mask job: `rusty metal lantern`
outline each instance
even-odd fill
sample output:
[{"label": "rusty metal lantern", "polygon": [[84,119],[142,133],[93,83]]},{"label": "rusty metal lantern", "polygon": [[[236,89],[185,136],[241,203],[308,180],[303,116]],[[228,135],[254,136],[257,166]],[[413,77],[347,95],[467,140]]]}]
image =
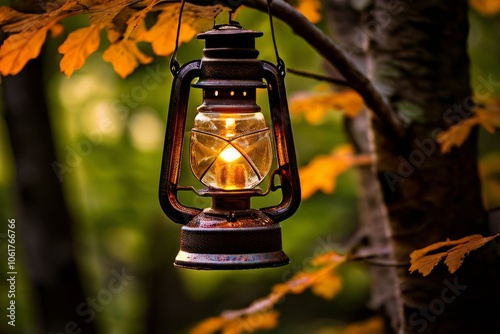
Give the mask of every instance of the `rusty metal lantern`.
[{"label": "rusty metal lantern", "polygon": [[[283,79],[284,70],[269,62],[257,59],[259,51],[255,49],[255,38],[262,36],[261,32],[244,29],[232,20],[230,24],[215,26],[212,30],[199,34],[196,38],[206,40],[203,59],[192,61],[175,70],[168,114],[160,181],[159,196],[161,206],[166,215],[173,221],[184,225],[181,230],[180,250],[173,264],[178,267],[197,269],[243,269],[281,266],[289,263],[289,259],[282,249],[281,228],[279,223],[292,215],[298,208],[300,201],[300,187],[291,127]],[[192,172],[206,188],[197,191],[193,186],[179,186],[190,86],[202,89],[203,101],[198,110],[191,133],[189,159]],[[193,190],[199,196],[211,197],[212,206],[204,209],[185,206],[177,199],[180,190]],[[281,202],[275,206],[258,209],[251,208],[251,197],[265,196],[271,191],[282,190]],[[256,90],[267,88],[272,126],[267,128],[264,117],[256,101]],[[257,186],[268,176],[269,188],[266,192]],[[276,168],[271,171],[274,160]]]}]

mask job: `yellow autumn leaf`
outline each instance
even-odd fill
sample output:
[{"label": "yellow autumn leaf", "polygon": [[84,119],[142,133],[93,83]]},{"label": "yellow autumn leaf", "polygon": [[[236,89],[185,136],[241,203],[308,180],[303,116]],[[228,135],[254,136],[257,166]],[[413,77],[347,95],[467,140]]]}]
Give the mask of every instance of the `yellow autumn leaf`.
[{"label": "yellow autumn leaf", "polygon": [[484,15],[495,15],[499,13],[500,11],[500,1],[496,0],[470,0],[470,3],[473,8],[480,13]]},{"label": "yellow autumn leaf", "polygon": [[60,62],[60,69],[69,79],[74,71],[80,68],[84,65],[85,61],[89,55],[96,51],[99,47],[100,41],[100,27],[93,23],[91,26],[78,29],[70,33],[64,42],[58,48],[59,53],[64,55]]},{"label": "yellow autumn leaf", "polygon": [[131,40],[121,40],[121,41],[113,44],[108,47],[103,54],[103,59],[112,64],[115,71],[117,73],[123,78],[127,77],[131,73],[141,64],[147,64],[151,62],[153,58],[143,53],[137,46],[135,41]]},{"label": "yellow autumn leaf", "polygon": [[289,101],[289,106],[291,114],[303,114],[306,121],[313,125],[319,124],[325,117],[330,110],[342,110],[347,117],[354,117],[358,115],[364,104],[362,98],[354,90],[334,91],[327,91],[321,90],[321,91],[302,93],[298,93],[292,96]]},{"label": "yellow autumn leaf", "polygon": [[299,0],[298,4],[296,8],[299,11],[312,23],[317,23],[321,20],[321,16],[320,12],[321,8],[321,1],[319,0]]},{"label": "yellow autumn leaf", "polygon": [[339,175],[345,172],[351,167],[361,165],[367,165],[372,162],[372,158],[368,155],[355,155],[352,150],[352,146],[348,145],[343,145],[333,150],[331,154],[317,156],[308,164],[299,169],[299,174],[301,185],[301,195],[303,200],[308,198],[318,191],[321,191],[326,194],[330,194],[334,192],[336,185],[336,180]]},{"label": "yellow autumn leaf", "polygon": [[[468,253],[481,247],[490,241],[500,236],[500,234],[488,237],[484,237],[480,235],[475,234],[456,240],[450,240],[434,243],[424,248],[413,251],[410,255],[410,261],[411,265],[409,270],[412,274],[417,269],[423,276],[427,276],[438,263],[444,258],[449,271],[453,274],[462,265],[464,258]],[[451,248],[438,253],[430,253],[439,250],[451,247]]]},{"label": "yellow autumn leaf", "polygon": [[9,36],[4,42],[0,50],[0,74],[5,75],[16,75],[22,70],[28,61],[37,57],[38,56],[45,41],[47,33],[49,27],[45,26],[38,30],[29,30]]}]

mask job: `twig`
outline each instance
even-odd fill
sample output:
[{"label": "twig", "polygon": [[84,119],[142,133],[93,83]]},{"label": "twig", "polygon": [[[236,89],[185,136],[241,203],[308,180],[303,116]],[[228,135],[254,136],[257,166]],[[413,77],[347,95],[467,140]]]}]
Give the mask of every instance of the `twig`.
[{"label": "twig", "polygon": [[307,72],[293,69],[289,68],[287,68],[287,72],[305,77],[307,77],[321,81],[324,81],[332,83],[336,85],[345,86],[350,87],[350,83],[348,81],[340,79],[325,76]]}]

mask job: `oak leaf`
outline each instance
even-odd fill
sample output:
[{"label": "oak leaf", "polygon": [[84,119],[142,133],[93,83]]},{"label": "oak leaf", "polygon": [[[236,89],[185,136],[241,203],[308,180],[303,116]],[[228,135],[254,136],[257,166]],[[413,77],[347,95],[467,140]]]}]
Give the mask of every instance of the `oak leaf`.
[{"label": "oak leaf", "polygon": [[[169,56],[174,50],[177,31],[178,18],[180,9],[180,4],[169,4],[159,7],[164,10],[158,16],[157,22],[146,32],[140,38],[140,40],[150,42],[155,54],[163,56]],[[227,9],[221,5],[209,6],[197,6],[186,2],[183,12],[179,37],[179,44],[189,41],[199,32],[207,30],[212,27],[214,18],[222,11]]]},{"label": "oak leaf", "polygon": [[[500,234],[488,237],[484,237],[478,234],[474,234],[457,240],[450,240],[434,243],[424,248],[413,251],[410,255],[411,263],[409,270],[412,274],[417,269],[423,276],[427,276],[440,261],[445,258],[444,262],[450,273],[454,273],[459,269],[463,262],[464,258],[468,253],[481,247],[490,241],[500,236]],[[433,253],[434,251],[441,250],[450,247],[451,248],[438,253]]]},{"label": "oak leaf", "polygon": [[110,45],[103,54],[103,59],[111,63],[116,73],[117,73],[123,78],[127,77],[131,73],[141,64],[147,64],[151,62],[153,58],[145,54],[140,50],[135,42],[127,39]]},{"label": "oak leaf", "polygon": [[81,28],[71,32],[63,43],[58,49],[59,53],[64,55],[60,62],[60,70],[69,78],[73,73],[73,72],[83,66],[88,56],[98,50],[100,42],[100,26],[93,24],[88,27]]},{"label": "oak leaf", "polygon": [[48,27],[44,27],[38,30],[29,30],[9,36],[4,42],[0,50],[0,74],[5,75],[16,75],[21,71],[29,60],[36,58],[39,54],[46,38]]}]

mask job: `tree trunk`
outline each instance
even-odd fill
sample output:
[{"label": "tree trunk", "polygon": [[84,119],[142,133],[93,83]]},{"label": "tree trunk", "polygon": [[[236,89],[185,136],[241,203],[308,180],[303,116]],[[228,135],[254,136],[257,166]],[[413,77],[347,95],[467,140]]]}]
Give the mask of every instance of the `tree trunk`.
[{"label": "tree trunk", "polygon": [[86,323],[76,312],[78,305],[86,301],[85,294],[80,281],[75,257],[71,218],[63,196],[62,186],[51,165],[56,159],[46,99],[41,57],[29,62],[20,74],[2,78],[2,89],[5,111],[5,117],[15,162],[17,213],[15,217],[19,236],[25,255],[24,263],[28,271],[26,276],[36,294],[34,302],[38,316],[36,328],[39,333],[77,332],[79,328],[84,333],[96,333],[94,322]]},{"label": "tree trunk", "polygon": [[[455,120],[470,116],[472,107],[467,46],[468,24],[467,0],[449,1],[422,0],[417,2],[374,0],[370,18],[362,28],[368,39],[368,68],[374,84],[391,103],[398,117],[406,123],[406,132],[404,138],[391,137],[377,122],[373,122],[377,156],[377,170],[389,216],[390,237],[395,259],[401,263],[407,262],[412,251],[449,238],[456,239],[473,234],[488,235],[486,215],[482,205],[477,166],[477,131],[473,132],[462,146],[445,155],[441,153],[435,139],[438,132],[449,127]],[[500,332],[500,304],[487,302],[499,299],[499,262],[489,247],[466,257],[463,267],[453,276],[440,264],[428,277],[417,273],[410,274],[405,266],[397,269],[399,291],[402,299],[403,325],[401,332],[410,333],[487,333]]]},{"label": "tree trunk", "polygon": [[[392,253],[389,246],[388,223],[388,217],[385,208],[374,166],[358,168],[360,180],[360,225],[358,233],[348,243],[348,248],[353,248],[354,255],[359,257],[388,256]],[[366,70],[367,65],[366,50],[363,46],[367,43],[367,38],[359,33],[358,27],[365,21],[367,14],[353,9],[348,0],[332,0],[327,3],[325,7],[328,17],[329,24],[334,35],[342,49],[349,54],[350,59],[363,74],[367,75]],[[377,310],[385,320],[385,333],[395,333],[400,328],[401,324],[400,302],[397,289],[395,269],[389,266],[372,265],[368,268],[371,279],[371,299],[369,305],[372,309]],[[345,129],[358,154],[374,154],[373,134],[370,129],[368,109],[359,114],[355,119],[345,118]]]}]

